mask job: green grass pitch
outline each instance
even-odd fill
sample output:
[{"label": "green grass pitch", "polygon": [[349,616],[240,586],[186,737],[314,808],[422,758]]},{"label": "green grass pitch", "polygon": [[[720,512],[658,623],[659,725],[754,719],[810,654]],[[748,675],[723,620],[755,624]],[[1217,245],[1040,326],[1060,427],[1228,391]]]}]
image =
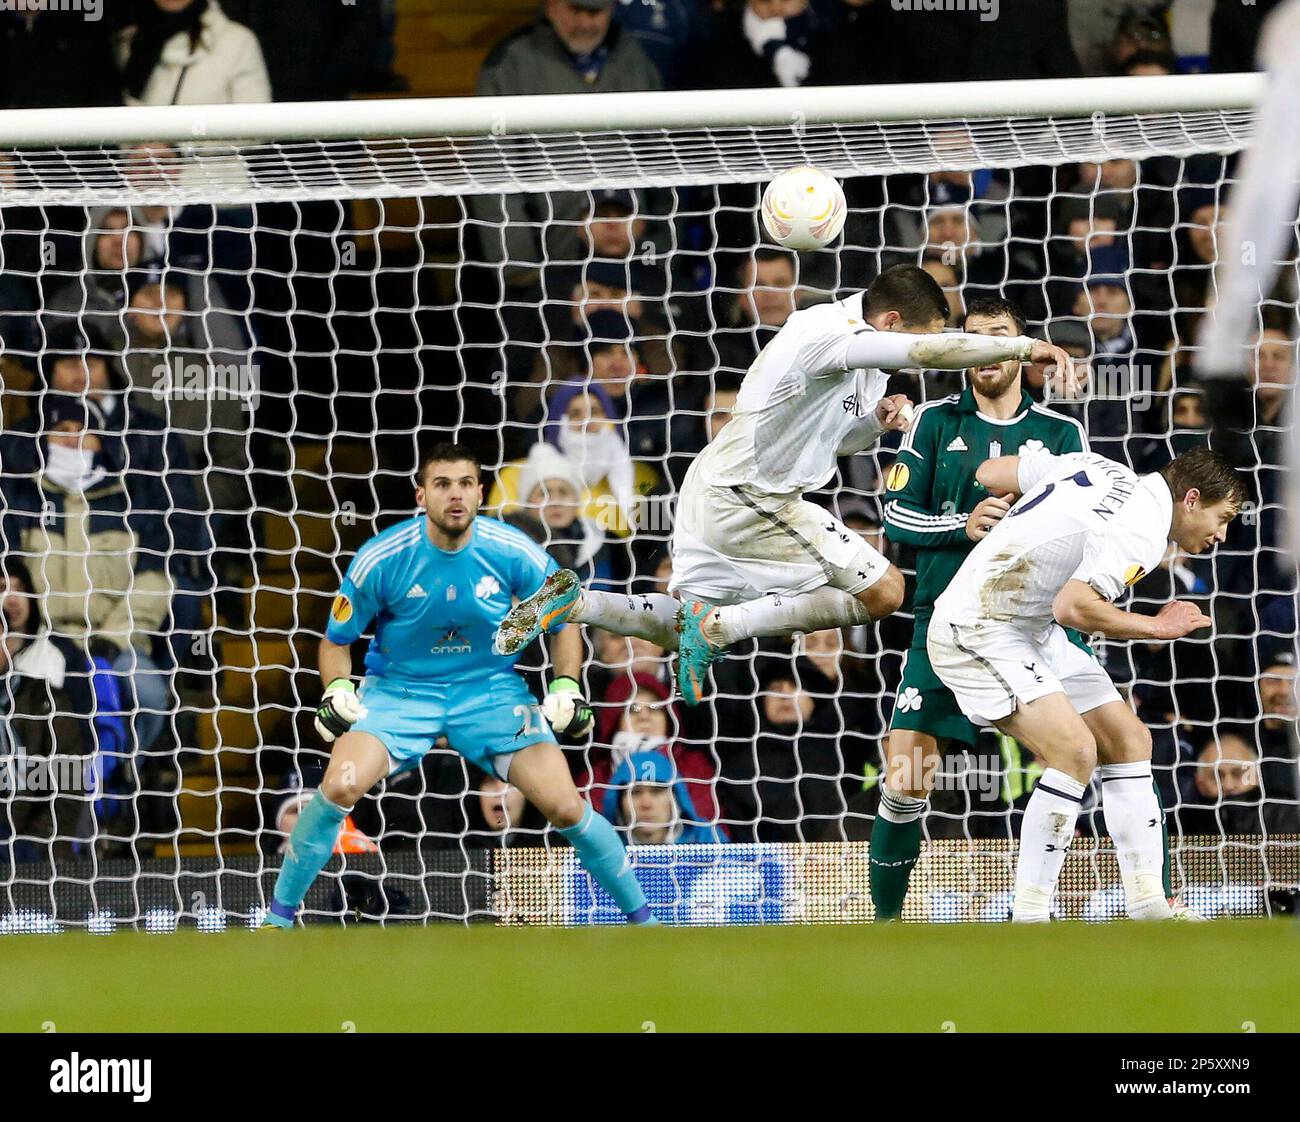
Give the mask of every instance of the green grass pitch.
[{"label": "green grass pitch", "polygon": [[921,925],[679,929],[320,928],[288,932],[19,936],[4,939],[0,959],[0,1030],[129,1031],[430,1031],[581,1030],[627,1032],[702,1030],[1026,1031],[1164,1031],[1300,1031],[1300,924],[1277,920],[1155,925]]}]

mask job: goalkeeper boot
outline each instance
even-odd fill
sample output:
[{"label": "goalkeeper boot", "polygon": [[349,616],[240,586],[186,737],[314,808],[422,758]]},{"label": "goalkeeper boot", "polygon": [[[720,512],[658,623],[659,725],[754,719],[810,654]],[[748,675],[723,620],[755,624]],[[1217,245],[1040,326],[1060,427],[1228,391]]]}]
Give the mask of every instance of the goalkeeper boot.
[{"label": "goalkeeper boot", "polygon": [[678,651],[677,676],[679,692],[687,706],[697,706],[702,699],[708,668],[723,657],[724,650],[710,641],[704,633],[703,626],[714,610],[713,605],[697,600],[688,600],[683,603],[678,615]]},{"label": "goalkeeper boot", "polygon": [[536,593],[514,606],[499,626],[493,640],[493,651],[498,655],[510,656],[519,653],[541,634],[567,621],[578,601],[581,591],[581,583],[577,573],[563,568],[551,574]]}]

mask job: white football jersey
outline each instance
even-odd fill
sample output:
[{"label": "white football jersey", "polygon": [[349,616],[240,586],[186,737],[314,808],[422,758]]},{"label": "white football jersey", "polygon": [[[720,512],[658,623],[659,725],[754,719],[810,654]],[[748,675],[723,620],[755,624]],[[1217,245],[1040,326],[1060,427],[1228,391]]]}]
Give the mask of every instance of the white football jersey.
[{"label": "white football jersey", "polygon": [[743,381],[731,420],[697,460],[694,473],[699,482],[715,486],[747,485],[772,494],[799,493],[825,485],[834,475],[837,457],[870,447],[883,431],[873,420],[889,379],[882,370],[845,368],[845,350],[857,334],[876,330],[863,319],[862,292],[848,298],[794,312],[753,363]]},{"label": "white football jersey", "polygon": [[1061,457],[1040,449],[1019,457],[1020,501],[972,550],[945,591],[936,599],[935,614],[963,626],[987,620],[1010,624],[1034,638],[1041,637],[1054,622],[1052,603],[1070,579],[1085,581],[1107,600],[1116,600],[1124,590],[1160,564],[1168,545],[1173,513],[1173,496],[1160,473],[1138,476],[1127,467],[1094,453],[1070,453]]}]

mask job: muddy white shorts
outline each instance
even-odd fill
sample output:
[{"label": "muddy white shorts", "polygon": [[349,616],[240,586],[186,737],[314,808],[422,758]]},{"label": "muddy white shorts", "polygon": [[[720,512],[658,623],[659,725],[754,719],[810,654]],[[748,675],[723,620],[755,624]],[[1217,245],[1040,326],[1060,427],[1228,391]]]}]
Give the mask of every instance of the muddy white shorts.
[{"label": "muddy white shorts", "polygon": [[935,612],[928,631],[927,648],[934,673],[954,695],[963,713],[970,719],[990,723],[1010,715],[1018,706],[1052,693],[1063,692],[1080,715],[1121,697],[1097,658],[1070,642],[1065,630],[1054,623],[1040,643],[1006,623],[955,624]]},{"label": "muddy white shorts", "polygon": [[748,488],[697,485],[688,474],[679,498],[671,546],[673,574],[668,590],[675,595],[699,598],[715,604],[734,604],[770,594],[794,595],[830,585],[854,596],[878,582],[889,569],[889,562],[859,535],[826,510],[798,495],[771,496]]}]

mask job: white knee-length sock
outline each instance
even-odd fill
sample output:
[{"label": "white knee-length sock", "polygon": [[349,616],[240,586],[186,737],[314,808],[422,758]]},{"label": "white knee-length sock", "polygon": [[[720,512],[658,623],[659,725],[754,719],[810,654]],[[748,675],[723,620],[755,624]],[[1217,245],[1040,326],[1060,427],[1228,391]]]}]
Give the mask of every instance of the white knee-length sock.
[{"label": "white knee-length sock", "polygon": [[1050,907],[1068,848],[1072,841],[1085,787],[1082,783],[1061,771],[1050,768],[1043,773],[1026,807],[1022,823],[1013,907],[1013,920],[1017,922],[1047,922],[1050,918]]},{"label": "white knee-length sock", "polygon": [[1160,808],[1154,791],[1150,762],[1138,762],[1101,765],[1098,770],[1103,786],[1103,810],[1107,828],[1115,845],[1130,919],[1168,919],[1172,914],[1163,892],[1163,849]]},{"label": "white knee-length sock", "polygon": [[659,593],[631,595],[584,589],[570,617],[571,621],[584,623],[603,628],[616,634],[648,640],[670,651],[675,651],[678,645],[676,623],[680,602],[673,597]]},{"label": "white knee-length sock", "polygon": [[855,597],[829,585],[813,591],[792,596],[770,595],[737,605],[718,607],[706,627],[706,634],[710,640],[724,647],[749,638],[782,637],[866,623],[872,618],[865,605]]}]

